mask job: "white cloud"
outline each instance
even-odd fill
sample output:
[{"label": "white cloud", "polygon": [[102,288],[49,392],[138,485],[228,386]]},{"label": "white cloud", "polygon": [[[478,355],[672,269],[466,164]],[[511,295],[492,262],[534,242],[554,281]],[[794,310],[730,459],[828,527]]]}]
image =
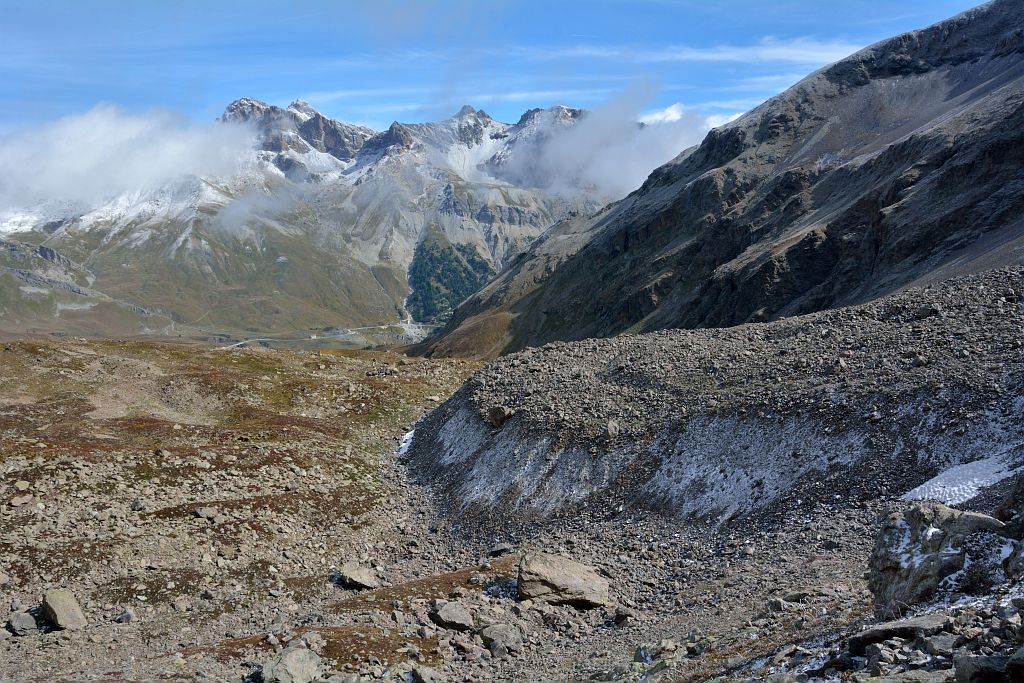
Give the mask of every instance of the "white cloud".
[{"label": "white cloud", "polygon": [[719,127],[735,120],[742,116],[744,112],[735,112],[733,113],[708,115],[705,120],[709,128],[714,128]]},{"label": "white cloud", "polygon": [[189,124],[174,114],[157,111],[135,115],[112,105],[100,105],[83,114],[68,116],[51,123],[0,138],[0,209],[23,207],[42,201],[60,201],[90,207],[122,193],[156,188],[183,176],[213,176],[228,175],[239,171],[255,142],[255,130],[236,124],[220,123],[197,126]]},{"label": "white cloud", "polygon": [[555,133],[546,140],[525,148],[517,148],[502,172],[504,176],[516,182],[548,189],[561,194],[576,194],[582,189],[595,189],[606,200],[618,198],[639,187],[651,171],[675,157],[686,148],[698,143],[710,128],[705,116],[680,105],[673,105],[658,113],[647,113],[648,125],[640,125],[642,106],[652,93],[641,89],[629,92],[590,112],[573,126]]},{"label": "white cloud", "polygon": [[731,62],[796,64],[807,66],[819,66],[839,60],[861,49],[863,45],[835,40],[820,40],[809,37],[782,39],[768,36],[750,45],[722,45],[706,47],[680,46],[666,46],[653,49],[621,46],[580,45],[562,48],[509,47],[504,52],[523,58],[537,60],[598,59],[626,61],[637,63],[690,62]]},{"label": "white cloud", "polygon": [[684,116],[684,106],[680,103],[675,103],[663,109],[646,113],[639,117],[640,122],[646,124],[652,124],[665,123],[679,121]]},{"label": "white cloud", "polygon": [[[689,115],[697,113],[697,109],[689,110],[681,103],[677,102],[664,108],[647,112],[639,117],[639,122],[649,125],[653,125],[678,122],[682,120]],[[740,117],[745,112],[732,112],[706,115],[704,119],[705,124],[708,129],[718,127],[730,122]]]}]

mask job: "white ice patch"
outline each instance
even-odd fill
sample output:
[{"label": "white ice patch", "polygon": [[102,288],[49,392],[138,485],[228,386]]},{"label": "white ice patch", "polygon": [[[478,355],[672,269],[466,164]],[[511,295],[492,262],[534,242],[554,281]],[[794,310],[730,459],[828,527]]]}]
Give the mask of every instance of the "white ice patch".
[{"label": "white ice patch", "polygon": [[959,504],[976,496],[982,488],[990,486],[1021,471],[1022,467],[1011,465],[1006,456],[1001,455],[951,467],[930,480],[902,495],[903,500],[935,500],[948,504]]},{"label": "white ice patch", "polygon": [[403,455],[407,453],[410,447],[415,433],[415,429],[414,429],[404,434],[400,442],[398,450],[398,455]]}]

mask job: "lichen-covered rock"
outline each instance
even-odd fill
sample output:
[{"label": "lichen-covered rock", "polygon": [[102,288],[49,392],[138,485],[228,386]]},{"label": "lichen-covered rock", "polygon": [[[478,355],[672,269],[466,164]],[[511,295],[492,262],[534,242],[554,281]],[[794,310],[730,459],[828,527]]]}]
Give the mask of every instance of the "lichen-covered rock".
[{"label": "lichen-covered rock", "polygon": [[535,599],[554,604],[568,604],[580,607],[594,607],[606,605],[609,601],[609,583],[592,568],[560,556],[546,553],[530,553],[525,555],[519,565],[518,586],[520,597],[526,599]]},{"label": "lichen-covered rock", "polygon": [[876,614],[883,619],[902,615],[910,606],[930,600],[943,588],[952,591],[961,587],[970,592],[970,582],[1002,582],[1017,550],[1016,542],[999,535],[1005,525],[995,518],[978,513],[961,511],[938,503],[916,503],[904,511],[891,514],[878,535],[870,564],[869,585],[874,595]]}]

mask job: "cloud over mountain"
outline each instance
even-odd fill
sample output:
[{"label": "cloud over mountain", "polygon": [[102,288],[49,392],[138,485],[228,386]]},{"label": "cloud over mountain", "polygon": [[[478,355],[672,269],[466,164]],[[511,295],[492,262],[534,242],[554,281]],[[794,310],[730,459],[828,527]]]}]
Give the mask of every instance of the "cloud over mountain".
[{"label": "cloud over mountain", "polygon": [[22,207],[36,202],[54,199],[86,205],[96,203],[120,194],[157,187],[186,176],[222,175],[237,172],[254,145],[255,131],[247,126],[234,123],[191,125],[173,113],[158,110],[136,115],[112,105],[99,105],[85,113],[70,116],[7,136],[0,140],[0,208]]}]

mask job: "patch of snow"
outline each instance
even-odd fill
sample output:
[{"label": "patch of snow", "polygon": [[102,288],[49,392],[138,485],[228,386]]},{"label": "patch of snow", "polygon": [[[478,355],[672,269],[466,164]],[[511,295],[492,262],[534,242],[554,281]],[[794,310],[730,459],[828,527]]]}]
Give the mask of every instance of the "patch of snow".
[{"label": "patch of snow", "polygon": [[414,429],[404,434],[399,445],[398,452],[399,455],[403,455],[407,453],[412,442],[415,433],[415,429]]},{"label": "patch of snow", "polygon": [[58,302],[56,305],[56,312],[58,316],[65,310],[74,311],[88,310],[96,306],[96,302],[78,303],[64,303]]},{"label": "patch of snow", "polygon": [[41,217],[35,214],[19,211],[9,211],[0,213],[0,234],[27,231],[33,229],[38,223],[42,222]]},{"label": "patch of snow", "polygon": [[1013,466],[1004,454],[954,466],[945,470],[937,476],[905,493],[902,497],[905,500],[935,500],[952,505],[964,502],[976,496],[982,488],[990,486],[1021,471],[1022,466]]}]

